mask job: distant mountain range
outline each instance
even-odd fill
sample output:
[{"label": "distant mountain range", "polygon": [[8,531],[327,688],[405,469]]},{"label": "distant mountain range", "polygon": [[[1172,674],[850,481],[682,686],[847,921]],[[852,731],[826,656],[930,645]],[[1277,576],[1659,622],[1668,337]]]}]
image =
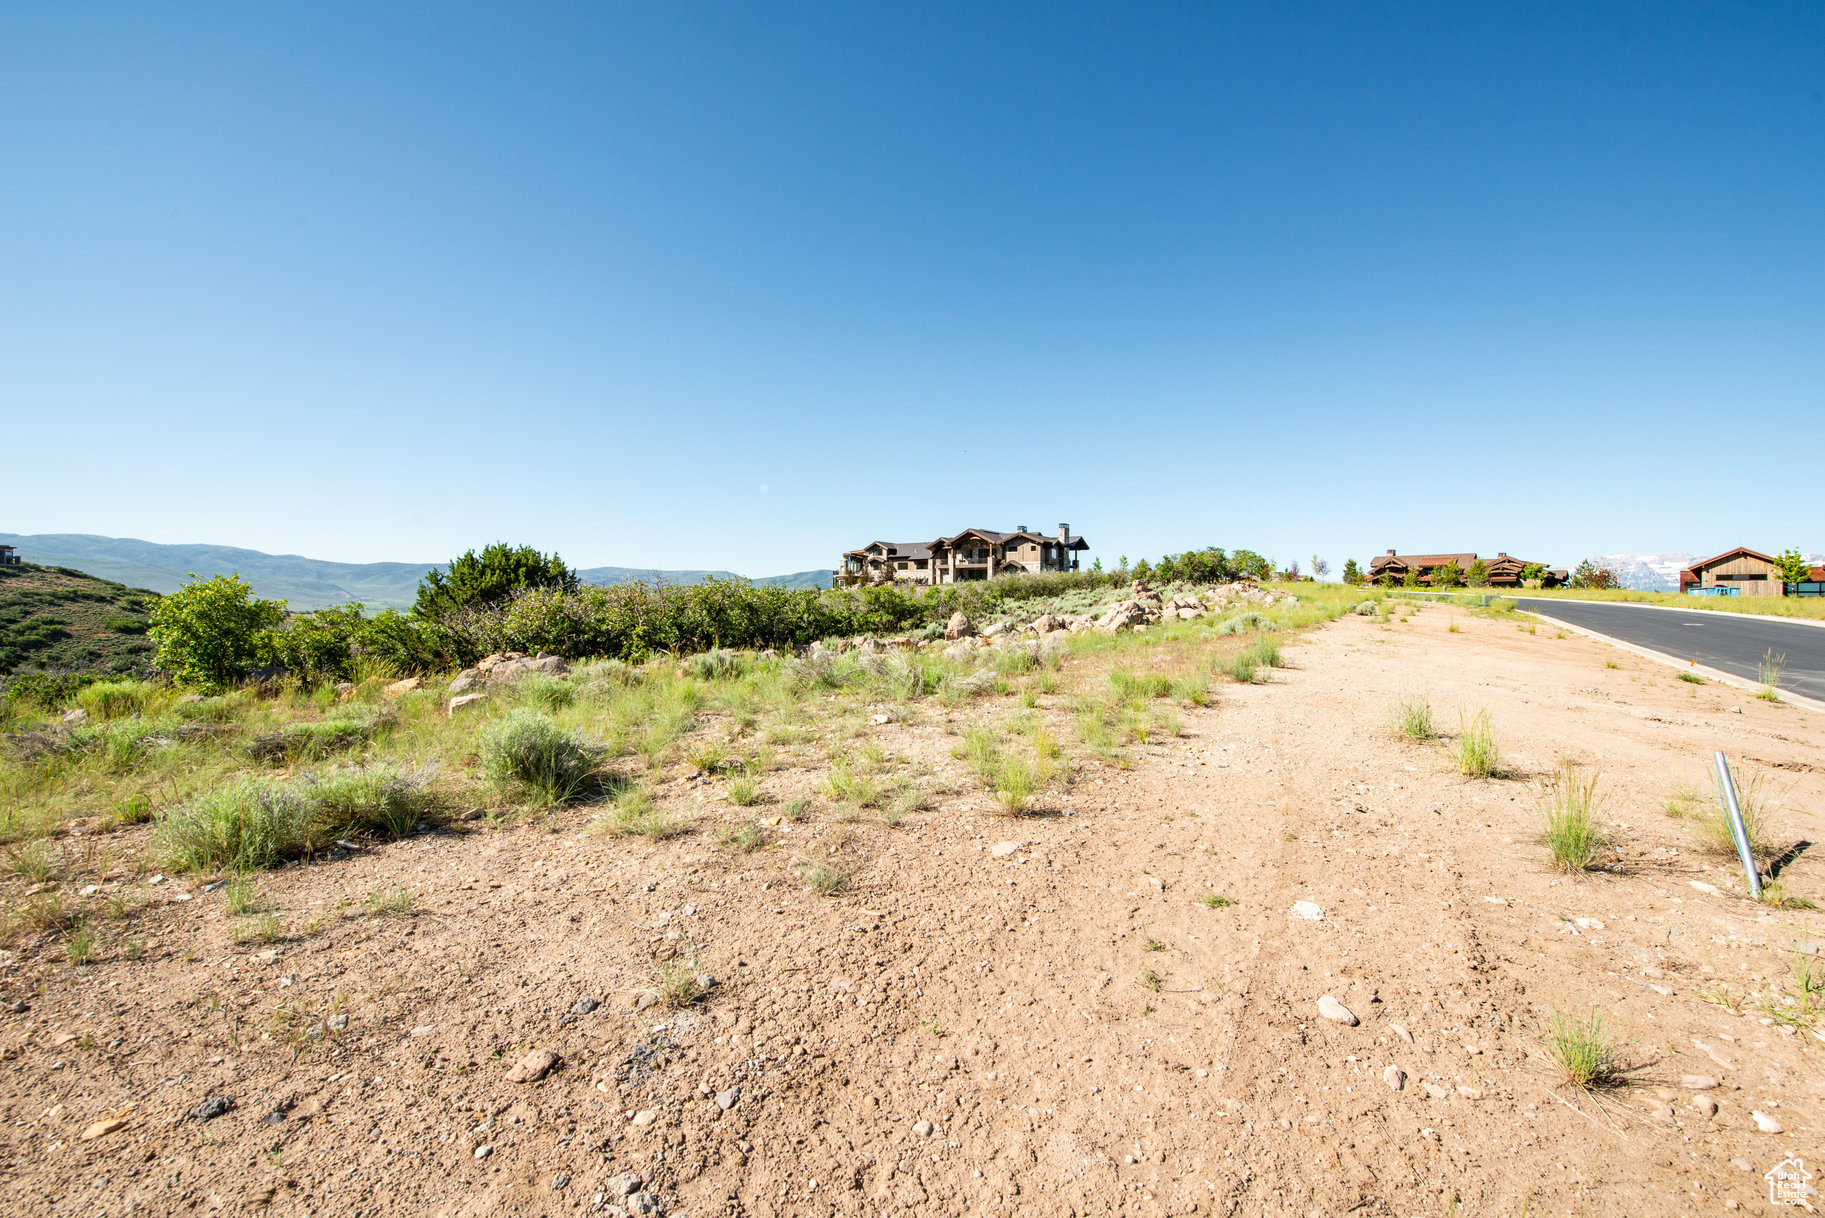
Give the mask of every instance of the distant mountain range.
[{"label": "distant mountain range", "polygon": [[1588,560],[1597,568],[1607,567],[1616,573],[1624,588],[1647,591],[1678,591],[1679,572],[1702,556],[1681,552],[1646,555],[1622,554],[1607,556],[1593,556]]},{"label": "distant mountain range", "polygon": [[[286,600],[295,611],[358,602],[370,608],[406,608],[415,602],[418,583],[434,563],[342,563],[214,545],[173,545],[81,534],[0,535],[0,544],[13,545],[27,563],[65,567],[134,587],[170,593],[187,581],[190,575],[240,574],[261,598]],[[707,578],[739,578],[726,571],[651,570],[614,567],[579,569],[579,577],[586,583],[604,585],[656,579],[679,584],[695,584]],[[797,588],[828,587],[829,569],[760,578],[752,582]]]}]

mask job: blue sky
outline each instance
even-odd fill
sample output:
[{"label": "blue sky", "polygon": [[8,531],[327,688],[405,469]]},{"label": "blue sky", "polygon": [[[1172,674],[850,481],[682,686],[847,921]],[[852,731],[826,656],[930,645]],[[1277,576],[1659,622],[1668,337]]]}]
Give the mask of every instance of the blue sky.
[{"label": "blue sky", "polygon": [[777,572],[822,566],[865,541],[1068,520],[1106,559],[1216,544],[1340,562],[1385,550],[1500,549],[1565,565],[1593,552],[1825,547],[1825,9],[1815,3],[1736,5],[597,5],[314,5],[13,5],[0,12],[0,401],[7,449],[0,529],[217,543],[345,560],[438,560],[495,538],[555,548],[575,564]]}]

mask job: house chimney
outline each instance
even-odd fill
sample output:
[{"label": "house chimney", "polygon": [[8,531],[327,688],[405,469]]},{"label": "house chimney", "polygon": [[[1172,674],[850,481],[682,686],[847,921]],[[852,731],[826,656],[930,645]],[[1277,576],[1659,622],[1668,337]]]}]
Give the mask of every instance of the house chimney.
[{"label": "house chimney", "polygon": [[1026,534],[1028,531],[1027,525],[1023,524],[1017,526],[1016,532]]},{"label": "house chimney", "polygon": [[1498,552],[1498,559],[1503,559],[1508,557],[1506,552]]},{"label": "house chimney", "polygon": [[1058,527],[1058,540],[1062,543],[1068,543],[1069,537],[1069,527],[1067,523],[1061,522]]},{"label": "house chimney", "polygon": [[1395,556],[1397,552],[1393,549],[1388,549],[1386,553],[1389,556]]}]

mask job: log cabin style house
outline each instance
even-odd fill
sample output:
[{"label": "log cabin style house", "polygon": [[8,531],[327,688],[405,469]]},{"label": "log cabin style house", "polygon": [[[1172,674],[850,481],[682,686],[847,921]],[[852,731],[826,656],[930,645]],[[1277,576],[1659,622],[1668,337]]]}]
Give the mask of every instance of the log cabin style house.
[{"label": "log cabin style house", "polygon": [[1023,525],[1010,533],[976,529],[926,542],[876,542],[842,555],[842,566],[832,573],[834,587],[902,582],[933,585],[988,579],[1003,574],[1078,570],[1078,553],[1089,548],[1083,538],[1070,533],[1068,524],[1060,523],[1056,535],[1039,534]]},{"label": "log cabin style house", "polygon": [[[1402,556],[1390,548],[1385,554],[1371,559],[1367,578],[1372,583],[1381,583],[1385,577],[1402,584],[1409,572],[1416,572],[1419,584],[1431,585],[1434,571],[1454,561],[1462,574],[1467,576],[1479,557],[1476,553],[1451,553]],[[1493,559],[1484,560],[1490,587],[1522,587],[1524,582],[1524,573],[1532,563],[1499,552]],[[1542,587],[1555,587],[1567,581],[1570,575],[1564,569],[1546,569],[1542,566]]]}]

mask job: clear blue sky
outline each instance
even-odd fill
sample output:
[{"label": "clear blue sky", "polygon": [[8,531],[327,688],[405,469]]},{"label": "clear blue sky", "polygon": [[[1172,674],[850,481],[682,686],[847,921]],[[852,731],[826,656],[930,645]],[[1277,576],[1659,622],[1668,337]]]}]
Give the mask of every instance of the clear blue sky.
[{"label": "clear blue sky", "polygon": [[1217,544],[1336,563],[1384,550],[1499,549],[1564,564],[1590,553],[1825,545],[1825,5],[1785,4],[900,5],[8,5],[0,15],[0,531],[89,532],[362,560],[438,560],[495,538],[555,548],[576,565],[723,567],[757,575],[825,565],[866,540],[1069,520],[1106,559]]}]

